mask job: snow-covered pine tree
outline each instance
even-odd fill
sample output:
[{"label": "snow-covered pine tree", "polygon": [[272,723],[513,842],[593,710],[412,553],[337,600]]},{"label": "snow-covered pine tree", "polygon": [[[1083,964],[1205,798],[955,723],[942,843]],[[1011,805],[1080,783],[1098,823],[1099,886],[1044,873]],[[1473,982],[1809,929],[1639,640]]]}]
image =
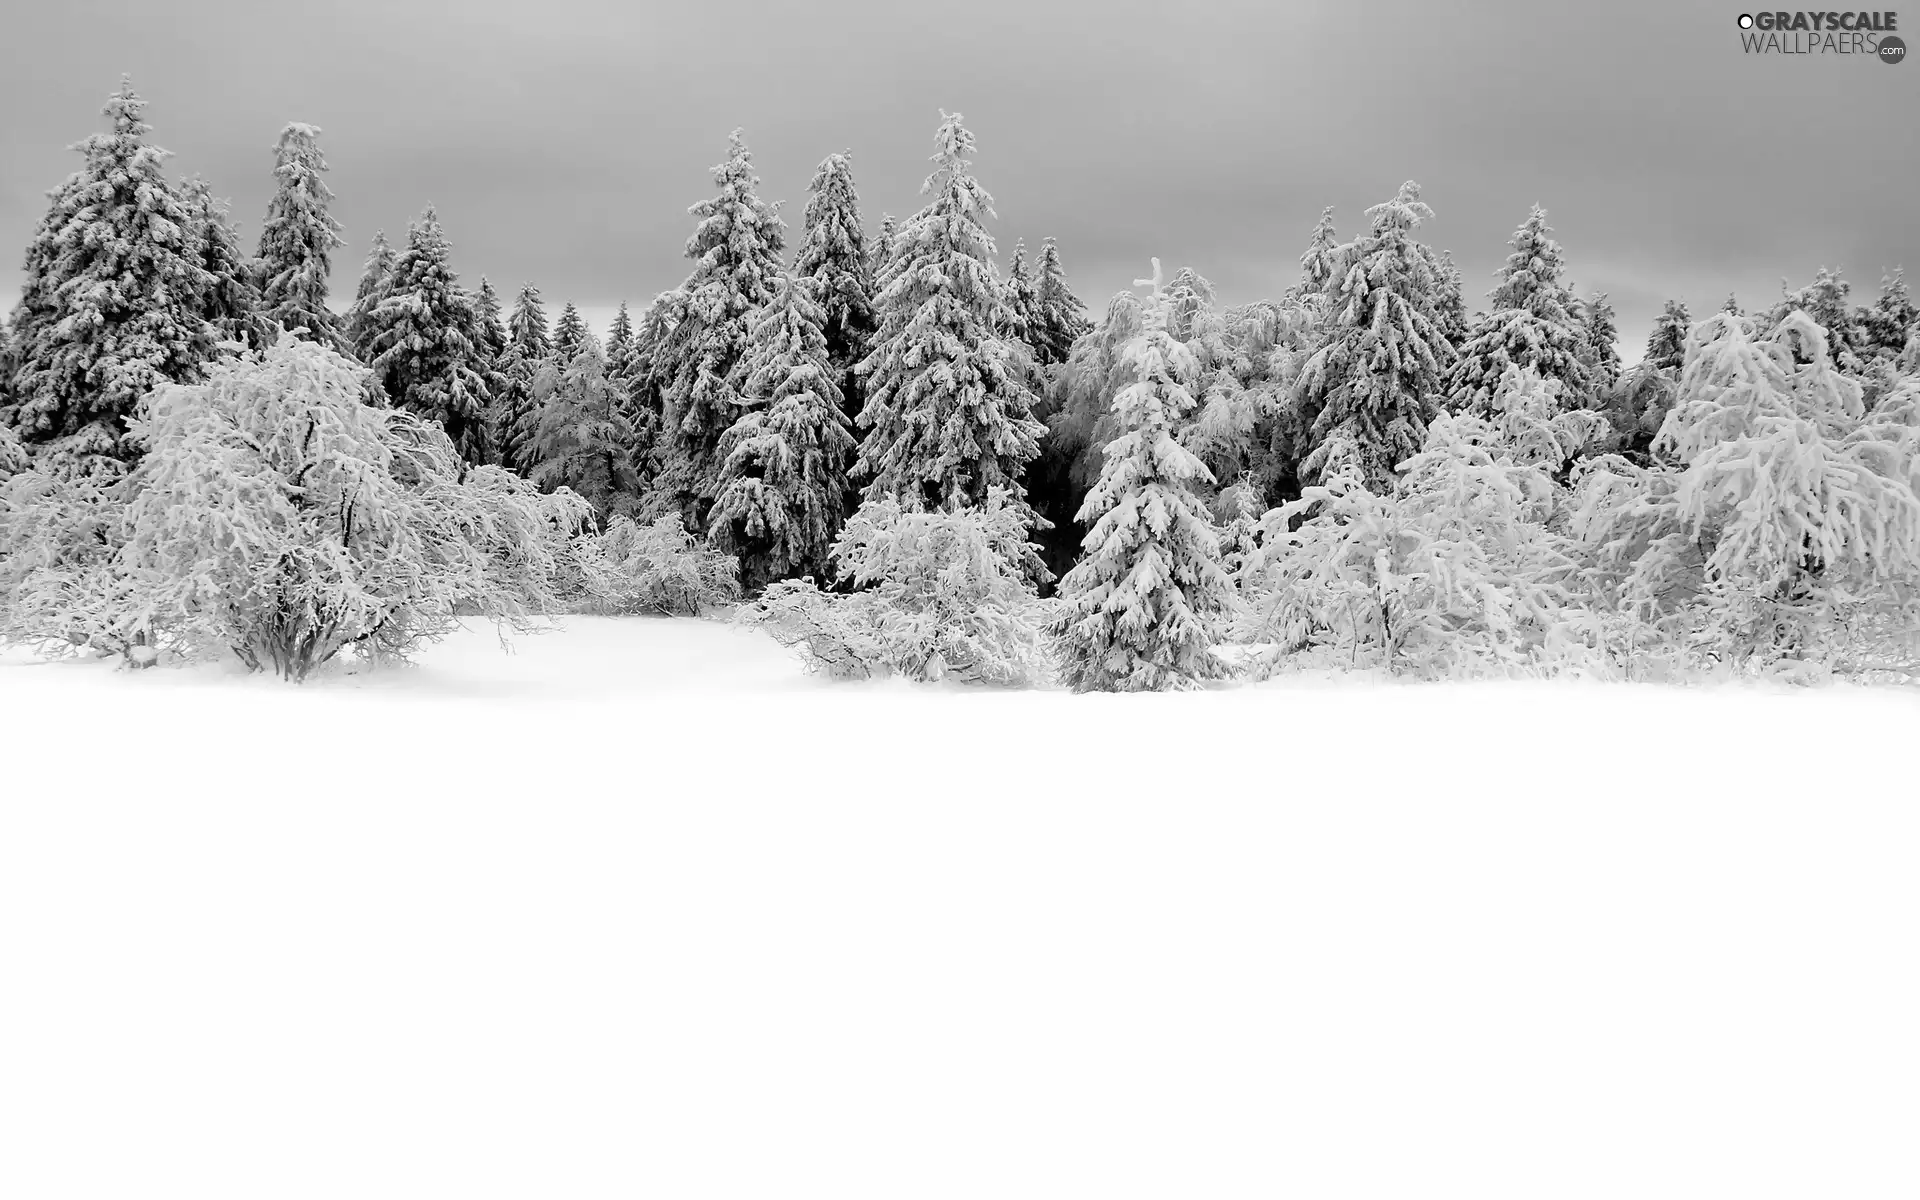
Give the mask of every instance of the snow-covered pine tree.
[{"label": "snow-covered pine tree", "polygon": [[842,526],[850,490],[846,475],[856,446],[838,389],[823,329],[826,316],[806,282],[781,277],[774,300],[756,314],[734,383],[745,410],[722,438],[718,496],[709,519],[709,537],[716,547],[740,558],[742,586],[752,592],[777,579],[805,575],[825,576],[831,549]]},{"label": "snow-covered pine tree", "polygon": [[1561,278],[1563,259],[1540,206],[1535,205],[1510,242],[1513,248],[1490,296],[1492,310],[1463,344],[1446,380],[1449,405],[1455,410],[1486,414],[1509,366],[1525,369],[1561,383],[1563,401],[1576,408],[1592,393],[1592,379],[1584,361],[1585,335],[1570,311],[1571,294]]},{"label": "snow-covered pine tree", "polygon": [[495,395],[487,417],[493,458],[501,465],[525,476],[537,463],[533,445],[544,401],[558,384],[559,372],[553,365],[551,337],[538,288],[530,283],[520,289],[508,320],[508,343],[498,362],[502,385]]},{"label": "snow-covered pine tree", "polygon": [[339,223],[329,212],[333,195],[321,176],[329,169],[317,143],[319,128],[295,121],[283,128],[275,148],[276,191],[268,207],[254,268],[264,321],[295,331],[305,328],[308,339],[346,353],[347,340],[329,306],[331,252],[344,244]]},{"label": "snow-covered pine tree", "polygon": [[730,381],[746,339],[750,314],[771,299],[785,244],[785,226],[775,205],[761,200],[743,132],[734,130],[726,160],[713,169],[717,195],[688,209],[700,221],[685,253],[696,264],[671,301],[671,323],[653,361],[663,407],[663,430],[653,455],[659,466],[653,502],[680,512],[690,529],[702,529],[717,492],[720,440],[738,413]]},{"label": "snow-covered pine tree", "polygon": [[897,220],[891,213],[885,213],[882,218],[879,230],[869,244],[869,273],[877,293],[880,279],[886,268],[892,252],[897,231]]},{"label": "snow-covered pine tree", "polygon": [[485,354],[490,361],[498,359],[505,351],[509,342],[509,335],[504,323],[498,297],[487,277],[482,276],[479,289],[474,297],[475,320]]},{"label": "snow-covered pine tree", "polygon": [[605,351],[609,378],[623,387],[630,378],[635,365],[636,335],[627,304],[622,301],[610,326]]},{"label": "snow-covered pine tree", "polygon": [[585,323],[572,302],[566,302],[554,327],[552,338],[552,354],[563,370],[570,366],[582,345],[587,332]]},{"label": "snow-covered pine tree", "polygon": [[1736,316],[1740,316],[1744,314],[1737,301],[1736,295],[1730,292],[1726,301],[1723,305],[1721,311]]},{"label": "snow-covered pine tree", "polygon": [[873,352],[858,367],[868,393],[859,421],[865,432],[856,471],[870,480],[864,496],[897,495],[906,503],[955,506],[981,503],[992,489],[1006,488],[1015,501],[1024,503],[1021,472],[1037,456],[1044,427],[1030,415],[1035,400],[1006,342],[995,332],[1004,303],[990,262],[995,246],[983,223],[993,215],[990,197],[967,170],[975,141],[958,114],[945,114],[937,136],[936,169],[921,189],[933,199],[897,231],[893,254],[875,302],[880,324]]},{"label": "snow-covered pine tree", "polygon": [[218,332],[201,312],[210,281],[190,240],[193,211],[161,169],[168,152],[145,142],[144,103],[126,79],[104,107],[111,131],[90,136],[74,147],[85,159],[83,167],[49,195],[52,202],[27,251],[22,301],[13,322],[14,370],[6,422],[40,455],[65,459],[110,458],[131,462],[141,449],[128,435],[128,424],[142,398],[161,383],[194,381],[214,353]]},{"label": "snow-covered pine tree", "polygon": [[1582,339],[1584,352],[1583,359],[1597,393],[1604,395],[1616,384],[1620,373],[1621,363],[1618,348],[1618,331],[1615,313],[1605,292],[1595,292],[1583,305]]},{"label": "snow-covered pine tree", "polygon": [[824,315],[823,335],[847,416],[851,420],[861,408],[859,382],[852,369],[870,350],[875,324],[872,301],[873,275],[848,154],[831,154],[815,171],[804,216],[804,232],[793,272],[796,278],[809,281],[813,299]]},{"label": "snow-covered pine tree", "polygon": [[370,361],[371,314],[383,298],[390,283],[396,254],[380,229],[376,233],[357,286],[356,297],[344,321],[344,333],[356,357],[362,362]]},{"label": "snow-covered pine tree", "polygon": [[566,487],[590,503],[602,525],[615,513],[627,513],[640,488],[633,462],[633,433],[622,394],[609,377],[604,348],[593,334],[583,331],[578,349],[542,409],[533,443],[534,464],[529,477],[546,492]]},{"label": "snow-covered pine tree", "polygon": [[1880,294],[1872,307],[1859,310],[1857,324],[1862,334],[1862,355],[1884,359],[1897,359],[1920,324],[1920,311],[1913,303],[1901,268],[1896,267],[1882,279]]},{"label": "snow-covered pine tree", "polygon": [[450,261],[450,247],[432,206],[410,227],[407,245],[397,256],[386,292],[368,316],[370,367],[390,402],[440,424],[469,463],[487,462],[487,415],[492,401],[479,366],[480,349],[474,345],[472,299],[460,287]]},{"label": "snow-covered pine tree", "polygon": [[1837,367],[1850,373],[1858,373],[1861,367],[1856,349],[1865,342],[1864,332],[1859,326],[1855,310],[1848,303],[1849,285],[1838,272],[1822,266],[1809,286],[1796,291],[1788,289],[1783,279],[1781,300],[1767,312],[1759,327],[1763,334],[1781,326],[1789,315],[1796,311],[1803,312],[1826,331],[1829,350]]},{"label": "snow-covered pine tree", "polygon": [[1305,362],[1292,388],[1294,438],[1303,454],[1297,471],[1303,483],[1316,483],[1349,466],[1374,490],[1390,490],[1395,466],[1421,448],[1429,414],[1451,351],[1435,320],[1435,298],[1438,287],[1434,260],[1414,238],[1415,229],[1433,213],[1421,199],[1418,183],[1405,182],[1394,199],[1367,209],[1368,232],[1340,249],[1340,270],[1328,286],[1329,308],[1322,347]]},{"label": "snow-covered pine tree", "polygon": [[221,340],[256,349],[270,343],[272,336],[259,311],[259,296],[252,280],[250,267],[228,218],[228,204],[213,197],[208,182],[197,176],[182,182],[181,196],[191,216],[187,243],[196,248],[199,264],[207,274],[208,290],[202,299],[201,314],[212,324]]},{"label": "snow-covered pine tree", "polygon": [[1441,335],[1455,352],[1470,339],[1472,324],[1464,297],[1464,279],[1450,252],[1444,252],[1439,256],[1436,275],[1435,321]]},{"label": "snow-covered pine tree", "polygon": [[1088,496],[1078,519],[1093,522],[1081,560],[1060,583],[1063,611],[1049,629],[1056,636],[1063,680],[1077,692],[1183,689],[1228,676],[1227,664],[1214,653],[1219,621],[1233,612],[1235,597],[1216,532],[1197,489],[1213,485],[1212,473],[1174,438],[1175,428],[1196,405],[1188,387],[1200,370],[1192,352],[1168,332],[1169,307],[1156,258],[1152,286],[1141,335],[1127,346],[1124,357],[1136,378],[1113,402],[1123,433],[1107,446],[1100,479]]},{"label": "snow-covered pine tree", "polygon": [[528,359],[545,359],[553,355],[553,342],[539,289],[529,282],[518,293],[509,322],[509,333],[512,341]]},{"label": "snow-covered pine tree", "polygon": [[1318,295],[1325,291],[1336,270],[1335,252],[1338,246],[1333,216],[1335,207],[1330,205],[1324,208],[1310,238],[1308,247],[1300,259],[1302,274],[1299,288],[1301,295]]},{"label": "snow-covered pine tree", "polygon": [[1684,361],[1686,341],[1692,322],[1685,303],[1669,299],[1656,319],[1648,342],[1644,360],[1655,369],[1674,373],[1676,379]]},{"label": "snow-covered pine tree", "polygon": [[1044,367],[1065,361],[1075,341],[1091,328],[1083,303],[1068,287],[1056,241],[1050,237],[1044,239],[1035,287],[1036,293],[1032,323],[1034,344],[1039,364]]},{"label": "snow-covered pine tree", "polygon": [[1037,291],[1026,261],[1024,240],[1018,240],[1009,261],[1005,283],[1005,302],[1006,314],[1001,330],[1003,336],[1022,342],[1033,350],[1036,313]]}]

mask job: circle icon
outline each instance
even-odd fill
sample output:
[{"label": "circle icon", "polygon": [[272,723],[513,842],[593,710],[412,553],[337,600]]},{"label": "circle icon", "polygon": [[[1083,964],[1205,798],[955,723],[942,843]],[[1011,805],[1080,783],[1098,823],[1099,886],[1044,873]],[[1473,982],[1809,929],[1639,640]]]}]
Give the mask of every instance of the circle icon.
[{"label": "circle icon", "polygon": [[1752,28],[1754,24],[1754,18],[1749,14],[1741,14],[1737,19],[1738,27],[1744,30]]},{"label": "circle icon", "polygon": [[1903,40],[1896,36],[1889,36],[1880,40],[1877,53],[1881,61],[1887,63],[1898,63],[1903,61],[1906,53],[1906,48]]}]

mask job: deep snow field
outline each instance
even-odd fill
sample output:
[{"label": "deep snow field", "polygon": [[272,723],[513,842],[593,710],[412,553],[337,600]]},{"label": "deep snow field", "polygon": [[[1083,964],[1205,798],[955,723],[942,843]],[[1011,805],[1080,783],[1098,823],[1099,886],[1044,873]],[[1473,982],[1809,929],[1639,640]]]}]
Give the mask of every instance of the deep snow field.
[{"label": "deep snow field", "polygon": [[763,635],[710,622],[578,619],[503,653],[489,630],[434,647],[416,668],[287,685],[206,667],[127,674],[106,662],[0,664],[0,1197],[122,1200],[706,1200],[1145,1200],[1890,1198],[1920,1195],[1920,690],[1285,682],[1192,695],[1077,696],[816,680]]}]

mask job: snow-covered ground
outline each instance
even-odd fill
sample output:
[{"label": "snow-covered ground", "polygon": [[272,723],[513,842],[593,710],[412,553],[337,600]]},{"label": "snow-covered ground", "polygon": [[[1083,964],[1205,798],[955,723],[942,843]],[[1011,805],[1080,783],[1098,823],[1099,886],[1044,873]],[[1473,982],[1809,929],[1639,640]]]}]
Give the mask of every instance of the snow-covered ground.
[{"label": "snow-covered ground", "polygon": [[456,638],[407,671],[288,685],[201,668],[128,674],[101,663],[0,665],[0,1194],[10,1198],[741,1200],[1242,1198],[1909,1197],[1920,1193],[1920,832],[1916,694],[1854,690],[1280,683],[1208,694],[1118,697],[826,683],[754,632],[692,621],[576,620],[503,656],[489,632]]}]

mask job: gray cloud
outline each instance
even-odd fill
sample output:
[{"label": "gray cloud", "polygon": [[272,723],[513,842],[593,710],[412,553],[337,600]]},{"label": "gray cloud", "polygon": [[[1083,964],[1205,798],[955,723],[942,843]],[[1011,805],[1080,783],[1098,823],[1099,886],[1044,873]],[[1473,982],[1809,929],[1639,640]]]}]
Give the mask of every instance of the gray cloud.
[{"label": "gray cloud", "polygon": [[534,280],[554,307],[571,298],[602,323],[619,300],[640,305],[685,275],[686,206],[704,197],[731,128],[744,125],[765,188],[797,228],[812,167],[829,152],[850,148],[869,221],[914,210],[940,108],[963,111],[981,143],[976,170],[996,201],[1000,242],[1058,236],[1072,281],[1095,313],[1157,257],[1207,273],[1231,302],[1285,288],[1320,207],[1333,203],[1343,236],[1406,178],[1419,179],[1436,214],[1429,240],[1454,252],[1478,301],[1530,203],[1545,204],[1579,286],[1613,294],[1630,358],[1666,296],[1711,309],[1732,289],[1750,307],[1834,264],[1868,297],[1886,265],[1920,262],[1909,202],[1920,181],[1920,67],[1823,56],[1754,58],[1740,52],[1732,5],[1365,2],[988,0],[951,7],[886,0],[703,4],[368,0],[294,9],[243,0],[174,0],[166,5],[46,0],[10,16],[0,71],[0,293],[18,289],[18,259],[51,186],[75,166],[65,147],[99,126],[98,108],[123,71],[131,72],[177,171],[207,174],[252,242],[270,190],[270,145],[287,119],[320,124],[349,245],[334,261],[338,291],[349,294],[375,227],[397,236],[428,201],[438,206],[465,276],[489,275],[503,292]]}]

